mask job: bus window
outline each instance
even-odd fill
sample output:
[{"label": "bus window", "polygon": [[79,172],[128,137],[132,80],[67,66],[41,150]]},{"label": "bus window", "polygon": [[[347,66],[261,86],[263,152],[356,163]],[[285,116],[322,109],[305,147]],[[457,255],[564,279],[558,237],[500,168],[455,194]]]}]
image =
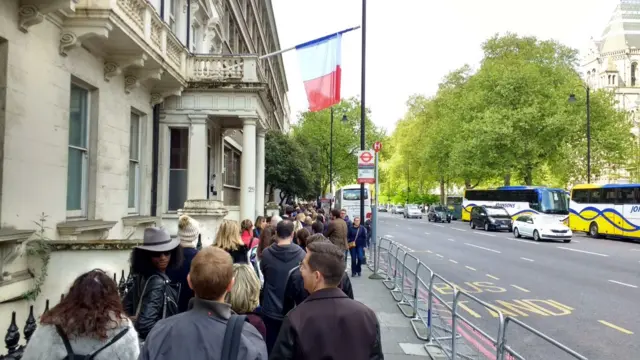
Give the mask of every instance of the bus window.
[{"label": "bus window", "polygon": [[621,187],[619,190],[618,197],[616,203],[621,204],[633,204],[637,203],[636,197],[637,197],[638,188],[628,187]]},{"label": "bus window", "polygon": [[617,193],[616,189],[603,189],[603,198],[604,196],[603,202],[606,203],[612,203],[610,204],[616,203],[617,199]]},{"label": "bus window", "polygon": [[577,189],[572,191],[572,200],[577,203],[589,203],[589,191],[585,189]]},{"label": "bus window", "polygon": [[542,197],[540,207],[542,212],[548,214],[568,214],[569,207],[564,192],[554,191],[542,191]]},{"label": "bus window", "polygon": [[[360,200],[360,195],[361,189],[343,189],[342,192],[342,199],[345,200]],[[368,199],[368,192],[366,188],[365,191],[365,199]]]}]

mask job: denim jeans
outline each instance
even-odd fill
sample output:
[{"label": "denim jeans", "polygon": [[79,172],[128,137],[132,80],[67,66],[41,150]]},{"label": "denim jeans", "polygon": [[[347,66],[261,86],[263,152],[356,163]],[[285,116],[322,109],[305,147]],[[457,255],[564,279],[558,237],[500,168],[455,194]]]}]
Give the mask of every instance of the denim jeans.
[{"label": "denim jeans", "polygon": [[355,274],[361,274],[361,267],[364,256],[364,251],[363,247],[357,246],[355,247],[350,249],[351,259],[351,269],[352,275]]}]

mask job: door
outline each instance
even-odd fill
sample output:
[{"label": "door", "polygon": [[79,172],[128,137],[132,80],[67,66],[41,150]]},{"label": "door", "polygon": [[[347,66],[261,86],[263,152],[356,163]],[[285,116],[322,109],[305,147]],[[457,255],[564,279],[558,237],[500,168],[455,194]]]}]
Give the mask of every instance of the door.
[{"label": "door", "polygon": [[521,219],[520,217],[521,221],[519,224],[519,228],[521,228],[520,233],[524,236],[529,237],[533,237],[534,222],[533,218],[529,216],[522,216]]},{"label": "door", "polygon": [[615,206],[616,216],[616,236],[626,236],[631,230],[635,229],[636,224],[640,224],[640,213],[634,211],[634,205],[637,205],[638,188],[632,187],[624,187],[619,189]]}]

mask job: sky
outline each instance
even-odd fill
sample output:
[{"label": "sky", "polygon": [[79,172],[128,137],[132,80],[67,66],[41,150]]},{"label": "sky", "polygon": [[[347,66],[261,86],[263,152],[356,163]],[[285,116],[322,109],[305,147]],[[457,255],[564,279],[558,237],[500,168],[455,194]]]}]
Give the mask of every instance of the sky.
[{"label": "sky", "polygon": [[[434,95],[441,79],[449,72],[467,64],[477,67],[482,57],[481,43],[496,33],[514,32],[520,35],[533,35],[541,39],[554,39],[579,50],[585,50],[591,37],[599,38],[619,0],[367,0],[366,84],[365,105],[372,110],[372,120],[390,133],[406,112],[406,102],[412,94]],[[351,27],[361,25],[362,0],[272,0],[281,48],[286,48]],[[361,95],[361,29],[343,35],[342,48],[342,98]],[[292,115],[291,122],[295,124],[299,112],[306,111],[308,107],[296,51],[282,54],[289,88],[288,96]]]}]

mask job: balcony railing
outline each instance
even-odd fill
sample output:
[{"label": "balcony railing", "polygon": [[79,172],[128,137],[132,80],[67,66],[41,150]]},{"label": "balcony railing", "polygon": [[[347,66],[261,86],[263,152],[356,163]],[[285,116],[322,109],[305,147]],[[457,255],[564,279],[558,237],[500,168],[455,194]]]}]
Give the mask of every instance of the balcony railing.
[{"label": "balcony railing", "polygon": [[254,55],[223,55],[201,54],[196,54],[189,57],[186,77],[188,81],[197,82],[211,81],[216,82],[220,81],[254,83],[261,82],[258,69],[258,57]]}]

